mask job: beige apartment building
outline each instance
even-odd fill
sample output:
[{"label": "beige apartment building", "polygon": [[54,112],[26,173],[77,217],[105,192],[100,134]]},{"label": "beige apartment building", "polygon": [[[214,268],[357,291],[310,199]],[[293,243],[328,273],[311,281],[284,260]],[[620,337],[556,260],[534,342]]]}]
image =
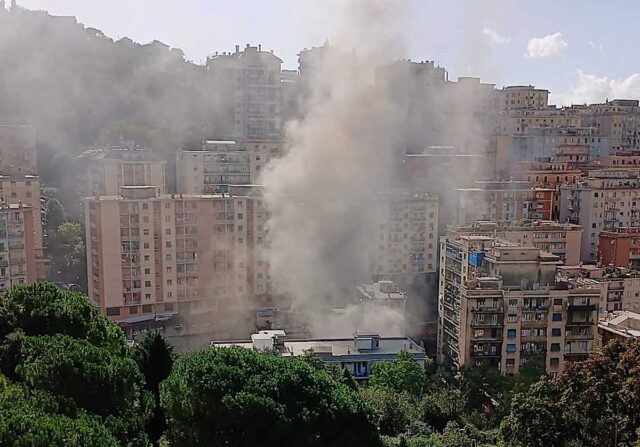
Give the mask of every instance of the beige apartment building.
[{"label": "beige apartment building", "polygon": [[560,261],[567,265],[578,265],[582,233],[582,228],[578,225],[548,221],[530,221],[524,220],[506,225],[500,225],[494,222],[486,221],[478,221],[466,226],[456,226],[450,227],[448,233],[452,235],[460,235],[464,234],[486,236],[493,236],[521,246],[532,246],[555,255],[559,257]]},{"label": "beige apartment building", "polygon": [[598,253],[598,236],[601,231],[613,229],[619,227],[629,227],[640,226],[640,189],[639,174],[637,169],[604,169],[589,171],[587,178],[573,185],[562,185],[560,195],[560,220],[580,225],[583,229],[583,234],[581,252],[581,261],[588,262],[596,262]]},{"label": "beige apartment building", "polygon": [[266,266],[256,245],[261,238],[256,218],[263,213],[261,201],[250,195],[162,195],[157,187],[121,187],[121,195],[85,198],[89,296],[102,312],[116,322],[129,326],[155,319],[171,319],[177,323],[168,325],[167,336],[214,334],[219,337],[237,337],[254,330],[256,301],[266,295],[267,285]]},{"label": "beige apartment building", "polygon": [[24,125],[0,125],[0,174],[33,175],[37,174],[37,163],[35,128]]},{"label": "beige apartment building", "polygon": [[18,284],[37,282],[36,253],[34,239],[35,233],[33,227],[33,210],[27,205],[0,203],[0,292],[4,292],[12,286]]},{"label": "beige apartment building", "polygon": [[119,194],[120,186],[154,186],[160,189],[161,193],[166,192],[166,161],[158,159],[150,148],[132,146],[113,146],[90,149],[79,155],[76,159],[76,175],[78,203],[82,205],[84,197]]},{"label": "beige apartment building", "polygon": [[438,198],[423,192],[406,190],[380,193],[377,200],[378,232],[377,238],[378,242],[374,275],[381,276],[420,273],[435,273],[437,269],[438,231]]},{"label": "beige apartment building", "polygon": [[498,90],[498,93],[500,100],[501,109],[506,111],[524,109],[538,109],[548,107],[548,101],[549,91],[545,89],[538,89],[531,85],[527,86],[505,86],[502,90]]},{"label": "beige apartment building", "polygon": [[229,139],[258,140],[278,140],[281,136],[282,119],[281,60],[270,51],[263,51],[261,45],[251,46],[247,44],[243,51],[237,44],[234,52],[218,54],[207,58],[207,67],[211,87],[214,92],[212,103],[213,114],[211,121],[214,127],[213,134]]},{"label": "beige apartment building", "polygon": [[476,182],[476,187],[470,188],[460,188],[456,189],[457,199],[457,223],[465,224],[480,220],[494,221],[499,223],[517,221],[522,219],[545,220],[550,220],[552,216],[554,190],[549,188],[533,188],[528,182],[520,181],[482,181]]},{"label": "beige apartment building", "polygon": [[503,374],[515,374],[529,361],[535,360],[545,365],[547,372],[552,375],[561,372],[568,361],[583,360],[596,349],[597,319],[600,291],[598,284],[575,289],[556,277],[556,267],[561,263],[558,257],[534,247],[522,247],[495,237],[453,233],[441,238],[438,343],[438,360],[455,367],[488,365],[497,368]]},{"label": "beige apartment building", "polygon": [[583,126],[589,126],[595,129],[594,133],[594,137],[599,138],[607,138],[609,142],[610,151],[625,151],[640,150],[640,108],[638,100],[634,100],[616,99],[602,104],[593,104],[579,109]]},{"label": "beige apartment building", "polygon": [[243,185],[258,184],[264,168],[270,159],[278,155],[282,148],[282,143],[278,141],[260,141],[256,140],[243,142],[219,140],[203,140],[200,150],[183,150],[177,153],[177,188],[178,192],[189,194],[199,194],[220,193],[227,192],[230,185]]}]

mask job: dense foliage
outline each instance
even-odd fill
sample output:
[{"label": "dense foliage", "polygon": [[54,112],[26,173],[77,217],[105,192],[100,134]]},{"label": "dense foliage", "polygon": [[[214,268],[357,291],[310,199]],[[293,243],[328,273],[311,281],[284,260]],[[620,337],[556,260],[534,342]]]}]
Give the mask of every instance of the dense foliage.
[{"label": "dense foliage", "polygon": [[378,436],[370,412],[356,391],[338,381],[323,369],[315,368],[306,361],[250,351],[242,348],[220,348],[196,352],[179,359],[168,379],[161,386],[162,403],[167,413],[168,424],[167,439],[173,446],[268,446],[326,446],[378,445]]},{"label": "dense foliage", "polygon": [[148,442],[144,427],[151,405],[150,396],[143,390],[144,380],[129,352],[123,335],[119,328],[98,313],[85,296],[58,288],[51,284],[42,283],[14,287],[0,297],[0,370],[11,382],[3,380],[0,406],[7,411],[0,411],[0,444],[12,446],[51,445],[114,445],[145,446]]}]

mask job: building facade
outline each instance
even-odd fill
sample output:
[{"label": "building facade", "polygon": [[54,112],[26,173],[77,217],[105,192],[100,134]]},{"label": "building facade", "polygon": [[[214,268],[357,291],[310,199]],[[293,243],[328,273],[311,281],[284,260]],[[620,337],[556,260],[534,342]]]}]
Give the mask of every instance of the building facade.
[{"label": "building facade", "polygon": [[560,258],[533,247],[522,247],[493,237],[470,235],[447,235],[441,241],[438,352],[438,360],[456,368],[486,365],[497,368],[502,374],[515,374],[528,362],[534,360],[544,365],[547,373],[556,374],[562,371],[567,361],[585,359],[596,347],[597,311],[601,292],[598,287],[574,289],[556,279],[555,272]]},{"label": "building facade", "polygon": [[12,286],[17,284],[32,283],[37,281],[36,255],[33,224],[33,210],[27,205],[10,204],[2,203],[0,207],[0,292],[4,292]]},{"label": "building facade", "polygon": [[590,171],[587,178],[574,185],[563,185],[561,189],[560,210],[560,220],[580,225],[583,229],[583,237],[581,251],[581,260],[585,262],[596,262],[598,253],[598,238],[601,231],[610,230],[620,227],[629,227],[640,226],[640,209],[638,205],[640,196],[638,170],[607,169]]},{"label": "building facade", "polygon": [[116,322],[130,324],[151,320],[161,315],[179,321],[171,335],[194,335],[214,332],[220,336],[236,337],[255,329],[256,291],[266,295],[266,268],[256,246],[261,237],[254,219],[261,209],[260,201],[248,195],[162,195],[156,187],[121,187],[121,196],[105,196],[85,199],[89,296],[102,312]]},{"label": "building facade", "polygon": [[261,45],[255,46],[248,45],[241,51],[237,45],[234,52],[218,54],[207,59],[207,68],[212,88],[215,92],[212,107],[217,109],[213,115],[214,134],[226,139],[273,140],[280,139],[282,123],[281,60],[271,52],[261,50]]}]

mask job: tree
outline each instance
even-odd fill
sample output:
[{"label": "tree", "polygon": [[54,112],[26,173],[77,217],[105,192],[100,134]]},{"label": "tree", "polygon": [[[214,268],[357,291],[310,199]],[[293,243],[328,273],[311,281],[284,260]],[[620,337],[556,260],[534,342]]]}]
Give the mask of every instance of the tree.
[{"label": "tree", "polygon": [[86,256],[83,226],[77,222],[64,222],[55,230],[50,232],[48,247],[49,254],[52,258],[52,273],[56,279],[66,284],[73,283],[77,284],[84,289],[86,289]]},{"label": "tree", "polygon": [[124,355],[128,350],[124,334],[120,328],[103,316],[90,304],[88,299],[85,295],[61,289],[50,283],[37,283],[35,284],[14,286],[4,294],[0,296],[0,343],[5,342],[8,335],[19,330],[28,336],[33,335],[44,335],[63,334],[78,339],[84,339],[97,346],[105,348],[114,353]]},{"label": "tree", "polygon": [[67,219],[65,210],[62,204],[57,198],[52,197],[47,200],[45,208],[45,214],[46,228],[49,230],[54,230],[60,227]]},{"label": "tree", "polygon": [[558,447],[563,446],[567,438],[564,428],[562,412],[556,401],[556,389],[553,383],[546,379],[542,379],[531,387],[527,392],[517,395],[513,398],[510,415],[501,422],[501,436],[507,445],[513,447]]},{"label": "tree", "polygon": [[143,379],[134,361],[127,357],[111,353],[106,349],[95,346],[85,340],[77,340],[65,335],[53,335],[24,337],[20,351],[20,361],[16,369],[17,380],[31,389],[44,391],[52,395],[71,400],[80,408],[92,414],[98,415],[116,437],[130,445],[145,445],[146,441],[143,429],[149,404],[141,390]]},{"label": "tree", "polygon": [[442,389],[426,393],[420,402],[419,407],[421,420],[430,426],[435,430],[440,431],[444,430],[449,422],[460,422],[464,408],[464,403],[458,391],[449,391]]},{"label": "tree", "polygon": [[172,370],[174,359],[175,357],[172,346],[168,344],[159,332],[149,331],[142,340],[135,348],[133,354],[139,369],[145,379],[145,388],[153,394],[155,403],[152,416],[146,426],[146,431],[151,441],[155,446],[159,446],[159,441],[166,428],[166,418],[163,410],[160,404],[160,383],[168,377]]},{"label": "tree", "polygon": [[401,351],[397,360],[393,362],[380,362],[374,363],[370,380],[370,386],[375,387],[391,389],[400,392],[405,392],[415,397],[419,397],[422,393],[425,382],[425,374],[422,368],[409,352]]},{"label": "tree", "polygon": [[84,446],[107,447],[116,447],[120,445],[105,426],[98,419],[78,410],[71,411],[72,414],[62,414],[58,412],[63,405],[54,397],[43,392],[29,392],[26,388],[9,383],[4,377],[0,376],[0,445],[10,447],[80,447]]},{"label": "tree", "polygon": [[168,427],[166,436],[171,446],[265,446],[298,445],[311,446],[330,445],[334,446],[369,445],[374,446],[379,444],[378,434],[372,421],[372,414],[358,394],[323,371],[313,367],[303,360],[292,358],[282,358],[270,353],[259,353],[241,348],[220,348],[200,351],[183,357],[178,360],[171,374],[161,385],[161,401],[167,415]]},{"label": "tree", "polygon": [[418,410],[415,401],[411,396],[404,392],[398,392],[394,389],[384,388],[375,386],[371,386],[362,390],[362,396],[365,402],[374,410],[376,421],[380,434],[388,436],[396,436],[407,432],[415,420],[419,420]]}]

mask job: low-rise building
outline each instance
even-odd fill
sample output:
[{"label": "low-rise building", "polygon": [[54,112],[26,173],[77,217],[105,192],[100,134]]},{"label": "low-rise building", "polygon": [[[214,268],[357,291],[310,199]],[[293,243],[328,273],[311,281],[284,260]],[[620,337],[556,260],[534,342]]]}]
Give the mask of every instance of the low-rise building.
[{"label": "low-rise building", "polygon": [[615,311],[606,314],[600,321],[598,325],[598,329],[600,340],[600,346],[604,346],[613,340],[615,340],[623,342],[631,338],[640,339],[640,313],[625,311]]},{"label": "low-rise building", "polygon": [[406,316],[406,310],[407,296],[394,281],[382,280],[371,284],[364,284],[357,286],[358,296],[361,303],[365,306],[370,307],[374,310],[379,307],[394,310],[404,317]]},{"label": "low-rise building", "polygon": [[410,353],[420,366],[424,367],[426,359],[425,349],[408,337],[385,337],[372,333],[355,333],[352,338],[304,339],[288,340],[284,330],[265,330],[252,335],[251,340],[241,341],[211,341],[211,347],[241,347],[258,351],[274,352],[283,357],[296,357],[312,352],[322,360],[348,370],[355,379],[369,379],[373,364],[377,362],[397,360],[399,354],[404,351]]},{"label": "low-rise building", "polygon": [[438,360],[455,367],[488,365],[497,368],[504,374],[516,374],[527,362],[535,360],[544,365],[548,373],[557,374],[563,370],[566,362],[585,359],[596,347],[597,314],[601,292],[597,284],[574,289],[569,283],[556,278],[556,267],[561,263],[558,257],[534,247],[524,247],[489,236],[449,234],[441,239],[438,345]]}]

